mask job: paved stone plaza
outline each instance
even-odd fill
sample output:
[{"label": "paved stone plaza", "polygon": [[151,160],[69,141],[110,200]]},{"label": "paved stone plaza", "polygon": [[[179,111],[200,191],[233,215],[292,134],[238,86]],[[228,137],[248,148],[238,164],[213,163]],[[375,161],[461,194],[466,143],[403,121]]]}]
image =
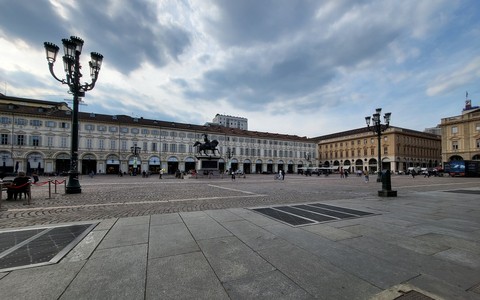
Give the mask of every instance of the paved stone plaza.
[{"label": "paved stone plaza", "polygon": [[[20,202],[3,201],[0,213],[0,228],[5,232],[27,228],[49,227],[68,224],[98,223],[94,229],[58,263],[39,267],[0,272],[0,291],[4,299],[301,299],[394,299],[409,291],[427,295],[434,299],[480,299],[480,178],[469,178],[392,176],[392,187],[399,192],[397,198],[378,198],[377,193],[381,186],[372,175],[368,184],[360,176],[341,179],[338,175],[309,177],[287,174],[285,181],[273,180],[273,175],[249,175],[245,178],[187,179],[102,176],[81,178],[82,194],[65,195],[61,186],[49,199],[48,185],[34,186],[32,190],[32,205],[24,205]],[[305,226],[292,226],[255,212],[251,208],[297,203],[320,203],[373,213],[364,217],[331,221]],[[41,184],[49,178],[40,178]]]}]

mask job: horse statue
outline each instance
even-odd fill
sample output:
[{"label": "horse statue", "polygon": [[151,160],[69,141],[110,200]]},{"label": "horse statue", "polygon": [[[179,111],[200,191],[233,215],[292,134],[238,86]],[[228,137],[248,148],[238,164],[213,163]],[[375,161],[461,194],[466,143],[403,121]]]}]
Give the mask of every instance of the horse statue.
[{"label": "horse statue", "polygon": [[205,143],[201,143],[198,141],[195,142],[194,147],[197,147],[197,153],[201,154],[202,150],[205,155],[209,155],[207,154],[207,150],[211,150],[212,154],[215,155],[215,151],[218,151],[219,154],[219,150],[216,148],[219,143],[217,140],[214,140],[210,141],[206,138],[205,137],[206,142]]}]

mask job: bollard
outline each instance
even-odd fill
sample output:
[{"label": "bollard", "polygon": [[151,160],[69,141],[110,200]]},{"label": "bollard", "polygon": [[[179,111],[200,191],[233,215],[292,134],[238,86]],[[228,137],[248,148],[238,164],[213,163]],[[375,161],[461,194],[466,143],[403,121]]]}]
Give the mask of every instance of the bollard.
[{"label": "bollard", "polygon": [[57,190],[57,186],[58,182],[56,178],[55,177],[54,188],[54,194],[58,194]]},{"label": "bollard", "polygon": [[48,181],[49,193],[49,195],[48,199],[51,199],[51,178],[49,178]]},{"label": "bollard", "polygon": [[382,172],[381,181],[382,179],[382,190],[380,191],[378,191],[378,196],[381,197],[397,197],[397,191],[393,191],[391,188],[391,177],[390,170],[386,170]]}]

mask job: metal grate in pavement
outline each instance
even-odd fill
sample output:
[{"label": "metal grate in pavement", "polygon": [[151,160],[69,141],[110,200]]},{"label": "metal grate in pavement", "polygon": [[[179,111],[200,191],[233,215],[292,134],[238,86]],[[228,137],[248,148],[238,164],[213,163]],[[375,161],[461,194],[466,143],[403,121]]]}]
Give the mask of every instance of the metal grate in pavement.
[{"label": "metal grate in pavement", "polygon": [[277,210],[273,208],[260,208],[256,209],[253,209],[253,210],[265,215],[284,222],[288,223],[288,224],[296,226],[316,223],[313,221],[309,220],[290,214]]},{"label": "metal grate in pavement", "polygon": [[480,190],[451,190],[447,191],[444,192],[447,192],[452,193],[456,193],[471,194],[480,195]]},{"label": "metal grate in pavement", "polygon": [[0,272],[18,269],[56,263],[65,255],[93,229],[98,223],[92,224],[82,224],[44,228],[25,230],[18,230],[6,232],[0,232]]},{"label": "metal grate in pavement", "polygon": [[396,300],[436,300],[426,295],[414,290],[411,290],[400,296],[396,298],[393,299]]},{"label": "metal grate in pavement", "polygon": [[319,203],[312,203],[308,204],[283,206],[278,206],[262,208],[252,208],[251,210],[255,211],[272,218],[290,225],[295,226],[309,225],[332,221],[344,219],[357,218],[370,215],[373,215],[373,213],[341,207]]}]

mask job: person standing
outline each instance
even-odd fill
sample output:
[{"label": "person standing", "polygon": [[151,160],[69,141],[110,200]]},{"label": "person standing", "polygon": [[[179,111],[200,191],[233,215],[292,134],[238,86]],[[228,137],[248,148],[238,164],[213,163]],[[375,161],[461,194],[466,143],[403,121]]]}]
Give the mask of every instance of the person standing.
[{"label": "person standing", "polygon": [[159,174],[159,179],[162,179],[163,177],[163,169],[160,169]]}]

